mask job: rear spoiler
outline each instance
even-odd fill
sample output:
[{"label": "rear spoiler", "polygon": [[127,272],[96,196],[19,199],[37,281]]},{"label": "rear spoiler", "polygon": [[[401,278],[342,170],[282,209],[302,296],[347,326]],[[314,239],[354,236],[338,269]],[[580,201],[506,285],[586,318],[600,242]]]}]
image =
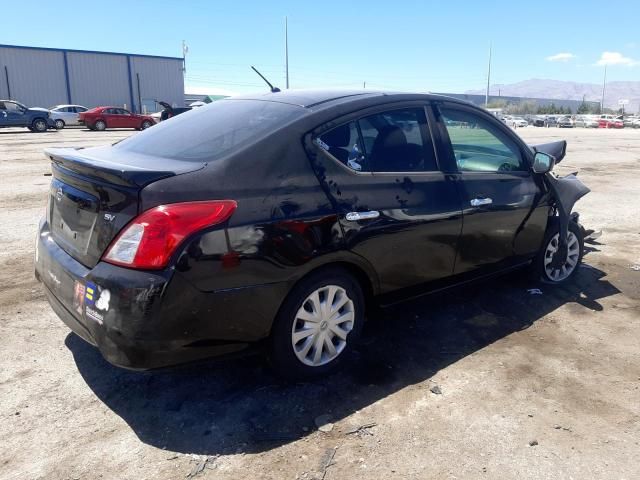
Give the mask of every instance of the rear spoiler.
[{"label": "rear spoiler", "polygon": [[[141,187],[161,179],[202,169],[205,164],[197,162],[187,162],[158,157],[152,157],[132,152],[118,152],[111,146],[84,149],[64,148],[50,148],[45,150],[45,155],[57,167],[89,177],[110,183],[130,187]],[[122,157],[126,158],[126,163],[122,162]]]},{"label": "rear spoiler", "polygon": [[566,153],[567,144],[566,140],[559,141],[548,143],[530,146],[535,153],[540,152],[550,155],[555,159],[555,164],[559,163],[565,157]]}]

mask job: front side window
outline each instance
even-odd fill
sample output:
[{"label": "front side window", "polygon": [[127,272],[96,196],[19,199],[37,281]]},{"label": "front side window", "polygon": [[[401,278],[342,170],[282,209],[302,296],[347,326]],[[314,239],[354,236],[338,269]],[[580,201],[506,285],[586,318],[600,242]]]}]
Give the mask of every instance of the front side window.
[{"label": "front side window", "polygon": [[457,166],[460,171],[479,172],[525,171],[520,152],[518,146],[502,131],[488,120],[469,112],[452,108],[441,108],[440,111],[450,139]]},{"label": "front side window", "polygon": [[7,111],[14,112],[22,112],[22,108],[17,104],[12,102],[5,102],[5,106]]},{"label": "front side window", "polygon": [[316,143],[342,163],[356,171],[377,172],[421,172],[438,170],[435,154],[427,126],[427,119],[423,108],[406,108],[371,115],[335,128],[317,138]]}]

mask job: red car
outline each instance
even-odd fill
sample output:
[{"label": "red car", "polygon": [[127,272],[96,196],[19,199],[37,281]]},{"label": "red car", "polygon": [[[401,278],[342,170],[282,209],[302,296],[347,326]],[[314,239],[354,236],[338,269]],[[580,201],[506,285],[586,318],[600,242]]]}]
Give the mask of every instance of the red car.
[{"label": "red car", "polygon": [[79,123],[86,126],[91,130],[95,130],[102,131],[108,128],[133,128],[137,130],[142,130],[154,125],[154,121],[151,116],[135,114],[119,107],[101,106],[103,107],[97,107],[79,114]]},{"label": "red car", "polygon": [[613,115],[601,115],[598,121],[598,127],[601,128],[620,128],[618,129],[624,128],[624,124],[622,118],[618,117],[614,117]]}]

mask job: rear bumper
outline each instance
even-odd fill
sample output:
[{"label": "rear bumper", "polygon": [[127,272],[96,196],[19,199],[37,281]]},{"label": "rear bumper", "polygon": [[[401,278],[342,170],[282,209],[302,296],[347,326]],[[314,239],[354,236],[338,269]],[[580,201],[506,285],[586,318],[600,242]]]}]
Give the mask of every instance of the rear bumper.
[{"label": "rear bumper", "polygon": [[272,321],[287,290],[285,284],[272,284],[214,292],[202,292],[172,269],[156,272],[131,270],[102,262],[90,269],[77,262],[56,244],[49,232],[47,222],[41,222],[36,251],[36,277],[43,283],[48,301],[55,312],[68,327],[82,338],[99,349],[106,360],[117,366],[132,369],[152,369],[239,351],[268,336]]}]

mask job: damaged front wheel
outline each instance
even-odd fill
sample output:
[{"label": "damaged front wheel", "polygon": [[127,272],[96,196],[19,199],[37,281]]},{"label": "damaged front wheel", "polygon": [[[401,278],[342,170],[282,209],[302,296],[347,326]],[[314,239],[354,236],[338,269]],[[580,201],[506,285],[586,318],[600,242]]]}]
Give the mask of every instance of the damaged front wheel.
[{"label": "damaged front wheel", "polygon": [[535,268],[536,273],[539,278],[546,283],[560,284],[564,282],[574,274],[582,260],[584,249],[584,237],[583,232],[579,225],[572,221],[568,225],[567,241],[566,248],[562,248],[559,241],[559,226],[556,225],[548,229],[541,250],[536,259]]}]

